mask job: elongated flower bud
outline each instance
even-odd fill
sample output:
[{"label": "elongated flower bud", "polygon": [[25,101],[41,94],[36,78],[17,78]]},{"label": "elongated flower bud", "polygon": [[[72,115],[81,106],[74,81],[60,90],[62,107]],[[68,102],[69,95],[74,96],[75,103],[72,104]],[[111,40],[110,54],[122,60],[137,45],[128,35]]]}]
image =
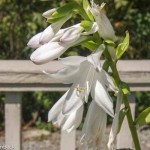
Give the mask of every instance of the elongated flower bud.
[{"label": "elongated flower bud", "polygon": [[102,3],[100,7],[93,2],[93,0],[91,2],[92,7],[91,10],[91,11],[95,19],[95,20],[97,23],[99,27],[99,28],[98,32],[100,36],[104,39],[109,39],[115,41],[115,39],[116,39],[114,30],[109,20],[105,14],[103,8],[104,10],[104,5],[106,4]]},{"label": "elongated flower bud", "polygon": [[40,38],[40,44],[44,44],[49,42],[55,35],[60,29],[65,22],[72,16],[70,15],[66,17],[65,17],[62,19],[52,24],[45,29],[42,34]]},{"label": "elongated flower bud", "polygon": [[46,18],[50,18],[52,14],[56,11],[56,8],[55,8],[48,10],[41,15]]},{"label": "elongated flower bud", "polygon": [[31,55],[30,59],[36,64],[43,64],[48,62],[57,58],[61,55],[70,47],[83,41],[87,39],[87,37],[83,36],[81,37],[77,40],[77,41],[70,44],[63,44],[59,42],[50,42],[43,45],[34,51]]},{"label": "elongated flower bud", "polygon": [[37,34],[32,37],[27,44],[29,47],[33,48],[37,48],[41,46],[41,43],[40,45],[39,40],[42,34],[42,32],[41,32]]},{"label": "elongated flower bud", "polygon": [[63,43],[70,43],[74,42],[79,39],[80,36],[82,31],[84,30],[83,27],[79,26],[77,27],[73,27],[68,29],[61,38],[60,41]]}]

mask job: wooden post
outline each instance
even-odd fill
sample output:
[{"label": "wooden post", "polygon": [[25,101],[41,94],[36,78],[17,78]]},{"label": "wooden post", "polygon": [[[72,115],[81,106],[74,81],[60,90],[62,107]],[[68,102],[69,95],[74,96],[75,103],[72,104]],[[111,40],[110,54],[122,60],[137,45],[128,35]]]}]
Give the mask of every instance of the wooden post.
[{"label": "wooden post", "polygon": [[61,148],[59,149],[64,150],[75,150],[76,144],[76,131],[73,131],[69,133],[65,131],[61,131]]},{"label": "wooden post", "polygon": [[7,92],[6,94],[5,111],[5,144],[6,146],[10,146],[14,147],[15,150],[21,150],[21,96],[22,98],[21,93],[17,92]]},{"label": "wooden post", "polygon": [[[133,149],[133,142],[131,134],[129,128],[127,118],[125,118],[122,125],[121,130],[118,135],[117,138],[117,146],[116,144],[117,149],[119,149],[128,148]],[[136,106],[135,99],[135,93],[131,93],[130,97],[129,95],[129,100],[132,114],[133,119],[135,116],[135,104]],[[124,107],[124,105],[121,106]]]}]

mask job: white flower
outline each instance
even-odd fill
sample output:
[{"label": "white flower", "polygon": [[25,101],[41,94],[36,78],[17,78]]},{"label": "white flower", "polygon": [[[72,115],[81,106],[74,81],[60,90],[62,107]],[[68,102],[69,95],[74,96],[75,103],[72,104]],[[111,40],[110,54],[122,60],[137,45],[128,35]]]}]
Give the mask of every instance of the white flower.
[{"label": "white flower", "polygon": [[83,106],[82,106],[78,109],[72,112],[72,113],[67,115],[63,114],[62,110],[63,108],[64,103],[66,99],[66,97],[68,93],[68,90],[57,102],[50,110],[48,116],[48,121],[52,121],[54,125],[55,125],[59,127],[61,126],[62,128],[62,130],[66,130],[67,132],[71,132],[71,131],[76,129],[80,124],[82,120],[83,112]]},{"label": "white flower", "polygon": [[49,74],[51,77],[56,78],[61,82],[66,83],[73,83],[73,84],[67,94],[63,109],[63,113],[68,114],[82,106],[84,103],[88,101],[88,97],[91,90],[91,95],[97,104],[106,112],[110,115],[113,116],[113,105],[112,100],[107,91],[107,90],[106,86],[110,88],[111,89],[116,90],[111,78],[100,66],[100,64],[99,59],[104,49],[104,45],[101,45],[95,53],[87,57],[75,56],[60,59],[61,63],[65,65],[65,68],[62,69],[53,74]]},{"label": "white flower", "polygon": [[32,37],[27,44],[29,47],[33,48],[37,48],[41,46],[40,42],[39,41],[40,38],[42,34],[42,32],[41,32],[37,34]]},{"label": "white flower", "polygon": [[85,120],[82,131],[81,143],[83,144],[85,149],[98,150],[100,149],[100,144],[101,144],[105,133],[107,117],[106,112],[98,106],[94,100],[93,99],[89,107]]},{"label": "white flower", "polygon": [[97,23],[99,28],[98,32],[101,37],[106,40],[107,39],[109,39],[115,41],[115,39],[116,39],[114,30],[109,20],[105,14],[103,8],[104,10],[104,5],[105,5],[103,2],[99,8],[99,5],[96,5],[93,0],[91,0],[91,11],[95,19],[96,23]]},{"label": "white flower", "polygon": [[67,15],[69,16],[64,17],[56,22],[54,23],[53,23],[44,30],[40,38],[40,44],[44,44],[49,42],[56,34],[60,29],[65,22],[69,19],[70,19],[71,15]]},{"label": "white flower", "polygon": [[120,90],[117,95],[117,102],[116,106],[115,115],[113,121],[112,127],[110,132],[108,144],[107,145],[109,150],[116,150],[115,145],[115,140],[116,138],[119,125],[119,114],[122,101],[123,95],[122,91]]},{"label": "white flower", "polygon": [[41,15],[46,18],[50,18],[53,13],[58,9],[54,8],[49,10],[48,10]]},{"label": "white flower", "polygon": [[83,106],[85,102],[88,102],[88,97],[91,90],[91,95],[93,100],[89,108],[85,121],[82,133],[82,137],[81,142],[89,148],[93,148],[94,150],[98,149],[102,141],[106,126],[106,113],[113,117],[114,116],[112,100],[108,93],[107,88],[109,88],[115,91],[116,89],[111,78],[108,73],[103,70],[100,65],[100,57],[104,49],[104,45],[103,44],[99,46],[96,52],[92,54],[87,57],[77,56],[73,56],[61,59],[58,60],[66,67],[52,74],[45,71],[44,72],[51,77],[60,80],[60,82],[68,84],[69,83],[73,83],[71,87],[54,106],[49,113],[49,121],[53,121],[56,125],[61,126],[63,130],[70,131],[78,127],[81,121],[83,112]]}]

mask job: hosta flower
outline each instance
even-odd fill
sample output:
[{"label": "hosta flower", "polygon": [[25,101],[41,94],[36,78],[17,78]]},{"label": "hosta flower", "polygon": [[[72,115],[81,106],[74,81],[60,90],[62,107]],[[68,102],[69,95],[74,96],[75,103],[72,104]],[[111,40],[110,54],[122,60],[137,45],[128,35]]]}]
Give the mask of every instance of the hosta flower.
[{"label": "hosta flower", "polygon": [[113,112],[113,105],[112,100],[107,91],[107,90],[106,86],[113,90],[117,90],[116,89],[110,76],[100,67],[100,63],[99,59],[104,49],[104,45],[101,45],[96,52],[91,55],[87,56],[89,57],[74,56],[61,59],[60,58],[61,63],[65,65],[65,68],[64,68],[53,74],[45,73],[52,77],[57,79],[64,83],[73,83],[73,84],[67,93],[67,94],[64,101],[62,110],[62,114],[69,115],[76,111],[82,107],[84,103],[88,101],[88,97],[91,90],[91,95],[96,104],[107,113],[112,116],[114,115]]},{"label": "hosta flower", "polygon": [[85,149],[99,150],[105,133],[107,118],[106,112],[96,104],[97,103],[93,100],[90,105],[88,109],[88,110],[83,127],[82,132],[81,142],[84,146]]},{"label": "hosta flower", "polygon": [[49,42],[56,34],[60,29],[65,22],[69,19],[70,19],[71,15],[69,15],[61,19],[54,23],[53,23],[46,28],[43,32],[40,38],[40,44],[44,44]]},{"label": "hosta flower", "polygon": [[59,128],[61,125],[62,129],[62,130],[66,130],[66,131],[70,132],[75,129],[79,126],[82,120],[83,112],[83,106],[78,109],[70,114],[68,115],[63,114],[62,111],[65,100],[68,93],[68,90],[57,102],[51,109],[49,112],[48,117],[48,121],[52,121],[54,125],[58,126]]},{"label": "hosta flower", "polygon": [[57,58],[65,52],[68,48],[85,40],[87,38],[83,36],[81,37],[76,41],[72,43],[66,44],[64,44],[60,42],[50,42],[45,44],[41,46],[37,49],[31,54],[30,59],[36,64],[40,64],[47,63],[47,62]]},{"label": "hosta flower", "polygon": [[54,8],[49,10],[48,10],[41,15],[46,18],[50,18],[53,13],[58,9]]},{"label": "hosta flower", "polygon": [[112,127],[110,132],[108,144],[107,145],[109,150],[116,150],[115,145],[115,140],[117,135],[119,124],[119,114],[122,101],[123,95],[122,91],[120,90],[117,95],[117,102],[116,106],[115,115],[113,121]]},{"label": "hosta flower", "polygon": [[106,4],[102,3],[101,6],[95,4],[93,0],[91,0],[91,8],[90,8],[93,15],[97,24],[98,24],[99,29],[98,30],[99,35],[104,39],[104,40],[109,39],[114,41],[116,39],[114,30],[109,20],[105,14],[103,8],[104,10],[104,5]]}]

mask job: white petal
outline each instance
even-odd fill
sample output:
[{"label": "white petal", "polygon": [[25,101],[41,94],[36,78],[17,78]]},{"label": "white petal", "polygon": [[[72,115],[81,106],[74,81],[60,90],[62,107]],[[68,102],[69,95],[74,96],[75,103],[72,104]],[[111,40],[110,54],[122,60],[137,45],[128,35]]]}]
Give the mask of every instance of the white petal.
[{"label": "white petal", "polygon": [[52,14],[56,11],[56,8],[55,8],[48,10],[41,15],[46,18],[50,18]]},{"label": "white petal", "polygon": [[79,109],[83,104],[84,103],[82,99],[81,98],[77,96],[76,89],[72,86],[69,91],[66,97],[66,99],[64,103],[63,109],[62,113],[63,111],[63,114],[70,114],[75,111]]},{"label": "white petal", "polygon": [[45,71],[43,71],[44,73],[52,78],[59,80],[61,83],[69,84],[74,82],[76,79],[76,74],[78,73],[79,69],[79,67],[75,66],[68,66],[54,73],[49,73]]},{"label": "white petal", "polygon": [[96,51],[96,52],[88,56],[87,59],[94,67],[94,68],[99,70],[100,64],[100,58],[105,48],[104,44],[101,44]]},{"label": "white petal", "polygon": [[111,77],[106,71],[102,70],[101,70],[99,78],[107,87],[113,91],[117,91],[117,89],[113,82],[113,79]]},{"label": "white petal", "polygon": [[62,26],[71,16],[70,14],[69,16],[67,16],[60,20],[52,24],[45,29],[42,34],[40,38],[40,43],[43,44],[47,43],[52,39]]},{"label": "white petal", "polygon": [[94,100],[93,100],[90,105],[86,116],[82,131],[82,135],[81,142],[86,145],[88,145],[88,148],[91,148],[96,147],[98,149],[100,144],[101,144],[105,131],[106,125],[106,119],[107,121],[106,113],[98,106]]},{"label": "white petal", "polygon": [[42,32],[41,32],[37,34],[32,37],[27,44],[29,47],[33,48],[37,48],[41,46],[41,43],[40,45],[39,40],[42,34]]},{"label": "white petal", "polygon": [[106,85],[102,85],[104,84],[100,82],[99,81],[97,78],[98,74],[96,72],[95,80],[93,86],[91,90],[91,95],[92,97],[101,108],[107,113],[111,116],[113,117],[114,115],[113,109],[113,105],[112,100],[105,86]]},{"label": "white petal", "polygon": [[68,90],[55,104],[50,110],[48,114],[48,121],[51,121],[56,118],[61,111],[63,106],[63,104],[66,98],[67,93],[68,95]]},{"label": "white petal", "polygon": [[115,115],[112,126],[109,136],[109,140],[107,145],[109,150],[115,150],[115,141],[117,134],[118,128],[119,118],[119,114],[122,101],[123,95],[121,91],[122,90],[120,90],[117,96],[117,101]]},{"label": "white petal", "polygon": [[68,56],[70,57],[60,58],[59,57],[59,61],[63,64],[69,66],[79,66],[82,62],[86,60],[86,57],[78,56]]},{"label": "white petal", "polygon": [[68,47],[60,44],[61,43],[55,42],[51,42],[46,44],[45,44],[37,49],[33,52],[30,58],[35,64],[42,64],[57,58],[68,49]]},{"label": "white petal", "polygon": [[62,129],[64,130],[68,130],[70,132],[74,129],[76,129],[80,124],[82,120],[83,112],[83,104],[79,109],[71,113],[68,117],[65,123],[64,124]]}]

